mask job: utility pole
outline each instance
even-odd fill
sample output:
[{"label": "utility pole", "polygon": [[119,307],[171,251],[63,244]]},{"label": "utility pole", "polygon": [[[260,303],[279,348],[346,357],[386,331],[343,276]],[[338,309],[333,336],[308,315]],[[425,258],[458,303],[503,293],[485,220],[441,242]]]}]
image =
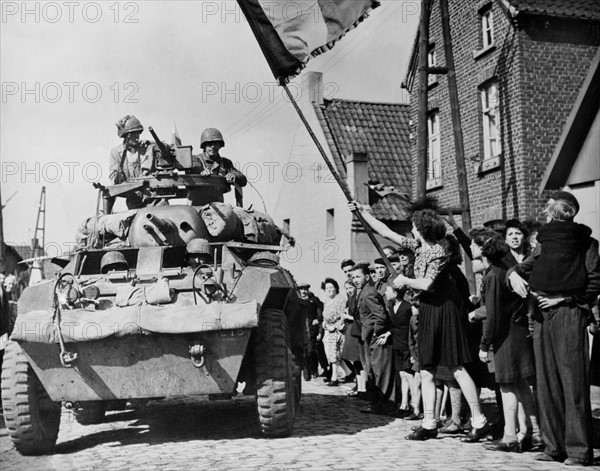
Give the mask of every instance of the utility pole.
[{"label": "utility pole", "polygon": [[[44,185],[41,190],[38,211],[36,219],[36,227],[32,241],[33,257],[36,257],[45,255],[45,233],[46,199],[46,190]],[[31,269],[37,269],[42,280],[45,276],[43,269],[43,262],[36,262],[35,262]],[[40,243],[40,239],[37,234],[41,234],[41,245]],[[37,263],[37,266],[34,265]]]},{"label": "utility pole", "polygon": [[[464,146],[458,94],[454,61],[448,4],[448,0],[439,0],[446,66],[448,70],[447,75],[454,142],[460,205],[462,228],[467,235],[471,228],[471,218],[467,176],[464,155]],[[475,290],[475,282],[471,262],[465,259],[465,268],[472,292]]]},{"label": "utility pole", "polygon": [[429,26],[431,7],[431,0],[421,0],[421,10],[419,34],[419,59],[418,66],[419,88],[418,111],[417,148],[416,194],[416,201],[421,201],[425,199],[426,193],[428,149],[427,108],[428,96],[428,59],[429,37]]}]

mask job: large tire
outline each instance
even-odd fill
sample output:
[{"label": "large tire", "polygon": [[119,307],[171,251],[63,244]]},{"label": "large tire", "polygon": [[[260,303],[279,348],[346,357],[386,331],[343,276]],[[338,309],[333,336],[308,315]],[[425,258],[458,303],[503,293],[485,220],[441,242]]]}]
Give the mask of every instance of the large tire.
[{"label": "large tire", "polygon": [[296,403],[299,398],[299,394],[295,385],[295,370],[291,352],[288,345],[288,338],[285,315],[282,311],[274,309],[266,309],[260,313],[259,324],[255,341],[256,397],[258,419],[261,431],[264,436],[269,438],[286,437],[292,433],[296,409]]},{"label": "large tire", "polygon": [[29,364],[26,356],[18,343],[9,340],[6,347],[1,377],[2,388],[2,403],[5,421],[8,433],[16,448],[22,455],[34,455],[50,453],[55,449],[59,429],[61,414],[61,403],[52,401]]},{"label": "large tire", "polygon": [[84,425],[96,424],[102,422],[105,416],[106,409],[106,405],[102,402],[88,402],[80,404],[79,406],[73,409],[73,414],[76,420],[79,424]]}]

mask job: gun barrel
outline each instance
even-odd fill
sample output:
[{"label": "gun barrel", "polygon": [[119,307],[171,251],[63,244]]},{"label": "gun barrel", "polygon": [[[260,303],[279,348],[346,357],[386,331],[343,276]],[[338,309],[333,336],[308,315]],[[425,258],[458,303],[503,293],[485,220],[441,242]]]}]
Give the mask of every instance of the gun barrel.
[{"label": "gun barrel", "polygon": [[148,129],[160,151],[162,159],[171,166],[173,164],[174,158],[169,149],[160,139],[152,127],[149,127]]},{"label": "gun barrel", "polygon": [[[147,220],[155,226],[158,230],[164,234],[164,233],[168,233],[171,229],[171,227],[168,222],[152,214],[148,213],[146,216]],[[146,225],[144,225],[144,227],[147,231]]]}]

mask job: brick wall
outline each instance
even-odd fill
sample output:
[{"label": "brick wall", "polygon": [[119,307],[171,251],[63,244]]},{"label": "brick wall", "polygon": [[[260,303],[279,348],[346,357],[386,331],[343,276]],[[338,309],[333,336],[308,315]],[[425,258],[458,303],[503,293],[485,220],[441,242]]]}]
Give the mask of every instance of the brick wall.
[{"label": "brick wall", "polygon": [[[517,217],[523,219],[540,216],[545,196],[538,196],[539,184],[598,45],[599,40],[590,45],[589,35],[581,35],[581,42],[573,32],[573,22],[569,22],[568,39],[562,32],[561,21],[552,21],[551,26],[556,29],[556,34],[537,34],[538,22],[527,22],[518,27],[510,21],[496,2],[458,0],[450,2],[450,19],[457,79],[471,210],[473,225],[480,225],[488,219]],[[437,197],[443,206],[458,206],[459,201],[450,106],[446,76],[439,76],[437,85],[430,86],[428,99],[431,107],[439,107],[443,185],[427,192]],[[481,85],[490,79],[498,81],[501,126],[502,166],[484,172],[480,170],[482,155]],[[430,41],[436,51],[437,65],[445,65],[440,15],[438,1],[433,1],[430,25]],[[479,8],[490,6],[492,10],[494,23],[494,47],[485,53],[475,54],[482,49]],[[411,115],[413,123],[413,174],[416,174],[416,134],[418,115],[418,74],[411,91]]]}]

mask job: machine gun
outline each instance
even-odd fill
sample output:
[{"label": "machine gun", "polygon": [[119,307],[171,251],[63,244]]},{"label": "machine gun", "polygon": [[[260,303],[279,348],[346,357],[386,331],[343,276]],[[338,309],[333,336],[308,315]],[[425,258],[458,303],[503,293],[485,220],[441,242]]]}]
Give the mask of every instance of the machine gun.
[{"label": "machine gun", "polygon": [[170,148],[166,145],[160,139],[152,127],[147,128],[154,139],[156,145],[160,151],[160,155],[157,159],[156,164],[157,167],[162,169],[175,168],[183,170],[192,168],[192,146],[174,146]]}]

